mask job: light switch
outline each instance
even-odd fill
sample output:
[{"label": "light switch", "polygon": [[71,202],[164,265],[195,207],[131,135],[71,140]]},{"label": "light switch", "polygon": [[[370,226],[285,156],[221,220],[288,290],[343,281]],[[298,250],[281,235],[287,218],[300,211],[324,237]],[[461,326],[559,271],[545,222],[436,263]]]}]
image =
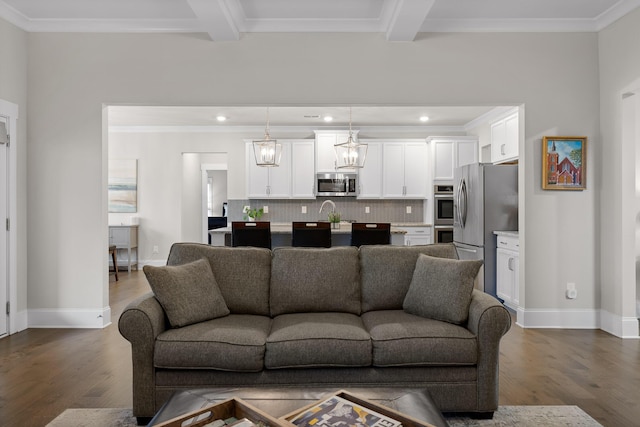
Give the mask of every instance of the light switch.
[{"label": "light switch", "polygon": [[365,213],[369,214],[370,212],[370,208],[371,207],[367,206],[365,208]]},{"label": "light switch", "polygon": [[406,212],[407,214],[411,214],[412,213],[412,209],[411,206],[406,206]]},{"label": "light switch", "polygon": [[267,214],[268,212],[269,214],[269,207],[265,205],[264,207],[263,205],[263,213]]},{"label": "light switch", "polygon": [[302,206],[301,208],[301,212],[302,214],[306,214],[307,212],[307,206]]}]

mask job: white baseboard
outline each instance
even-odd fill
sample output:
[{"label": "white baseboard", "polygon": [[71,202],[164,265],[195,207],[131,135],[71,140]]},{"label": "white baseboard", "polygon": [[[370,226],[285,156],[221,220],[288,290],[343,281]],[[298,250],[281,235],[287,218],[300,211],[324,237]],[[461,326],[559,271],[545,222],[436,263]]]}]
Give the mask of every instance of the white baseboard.
[{"label": "white baseboard", "polygon": [[638,317],[624,317],[613,314],[605,310],[601,310],[601,329],[615,336],[623,338],[640,338],[639,332],[640,327]]},{"label": "white baseboard", "polygon": [[518,306],[516,324],[524,328],[571,329],[600,329],[615,336],[622,338],[640,338],[639,331],[640,327],[638,318],[634,317],[630,317],[624,318],[599,309],[567,310],[524,309]]},{"label": "white baseboard", "polygon": [[10,335],[24,330],[28,328],[28,311],[23,310],[16,313],[14,321],[10,326]]},{"label": "white baseboard", "polygon": [[600,329],[600,310],[595,309],[575,310],[530,309],[524,309],[519,307],[517,311],[517,324],[524,328],[547,328],[570,329]]},{"label": "white baseboard", "polygon": [[105,328],[111,324],[111,308],[107,306],[102,309],[30,309],[28,312],[28,328]]},{"label": "white baseboard", "polygon": [[139,268],[142,269],[145,265],[158,266],[166,266],[167,262],[166,260],[141,260],[139,263]]}]

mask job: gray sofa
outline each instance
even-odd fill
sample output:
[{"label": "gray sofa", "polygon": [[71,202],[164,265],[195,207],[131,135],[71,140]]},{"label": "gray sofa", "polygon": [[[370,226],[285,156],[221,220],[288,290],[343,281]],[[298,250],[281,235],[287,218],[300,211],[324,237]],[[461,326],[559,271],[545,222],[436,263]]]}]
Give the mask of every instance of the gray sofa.
[{"label": "gray sofa", "polygon": [[[439,408],[447,412],[470,412],[489,417],[498,406],[498,364],[500,339],[510,328],[511,318],[508,312],[496,299],[466,285],[453,284],[443,294],[442,279],[469,282],[458,269],[459,262],[454,245],[337,247],[326,249],[298,248],[279,248],[273,249],[215,247],[201,244],[177,243],[171,249],[166,267],[144,267],[154,292],[130,302],[119,319],[119,332],[131,343],[133,368],[133,414],[140,419],[153,416],[174,391],[192,388],[221,387],[278,387],[295,386],[348,388],[353,387],[422,387],[428,389]],[[424,280],[439,283],[440,290],[421,295]],[[202,309],[198,304],[215,300],[211,307]],[[418,265],[426,266],[418,273]]]}]

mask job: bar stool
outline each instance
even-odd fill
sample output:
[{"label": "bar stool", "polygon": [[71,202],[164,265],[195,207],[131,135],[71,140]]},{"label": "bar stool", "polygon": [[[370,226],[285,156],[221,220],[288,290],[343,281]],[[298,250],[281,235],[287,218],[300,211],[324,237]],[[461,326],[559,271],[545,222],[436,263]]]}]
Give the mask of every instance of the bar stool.
[{"label": "bar stool", "polygon": [[232,247],[246,246],[267,248],[271,249],[271,241],[270,222],[232,222]]},{"label": "bar stool", "polygon": [[390,223],[352,223],[351,246],[371,245],[390,244],[391,239],[390,228]]},{"label": "bar stool", "polygon": [[329,222],[292,222],[292,247],[323,247],[327,248],[331,247],[331,231]]},{"label": "bar stool", "polygon": [[112,258],[115,274],[115,280],[118,281],[118,269],[116,251],[116,246],[114,245],[110,245],[108,251]]}]

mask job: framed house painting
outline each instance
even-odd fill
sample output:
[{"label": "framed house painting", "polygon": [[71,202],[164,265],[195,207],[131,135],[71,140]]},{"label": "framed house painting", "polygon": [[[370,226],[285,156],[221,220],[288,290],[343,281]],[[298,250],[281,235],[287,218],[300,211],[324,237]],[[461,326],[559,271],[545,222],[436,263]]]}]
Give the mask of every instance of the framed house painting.
[{"label": "framed house painting", "polygon": [[582,190],[586,189],[586,171],[587,137],[543,137],[542,146],[542,188],[546,190]]},{"label": "framed house painting", "polygon": [[137,159],[109,159],[108,168],[108,213],[130,213],[137,212]]}]

